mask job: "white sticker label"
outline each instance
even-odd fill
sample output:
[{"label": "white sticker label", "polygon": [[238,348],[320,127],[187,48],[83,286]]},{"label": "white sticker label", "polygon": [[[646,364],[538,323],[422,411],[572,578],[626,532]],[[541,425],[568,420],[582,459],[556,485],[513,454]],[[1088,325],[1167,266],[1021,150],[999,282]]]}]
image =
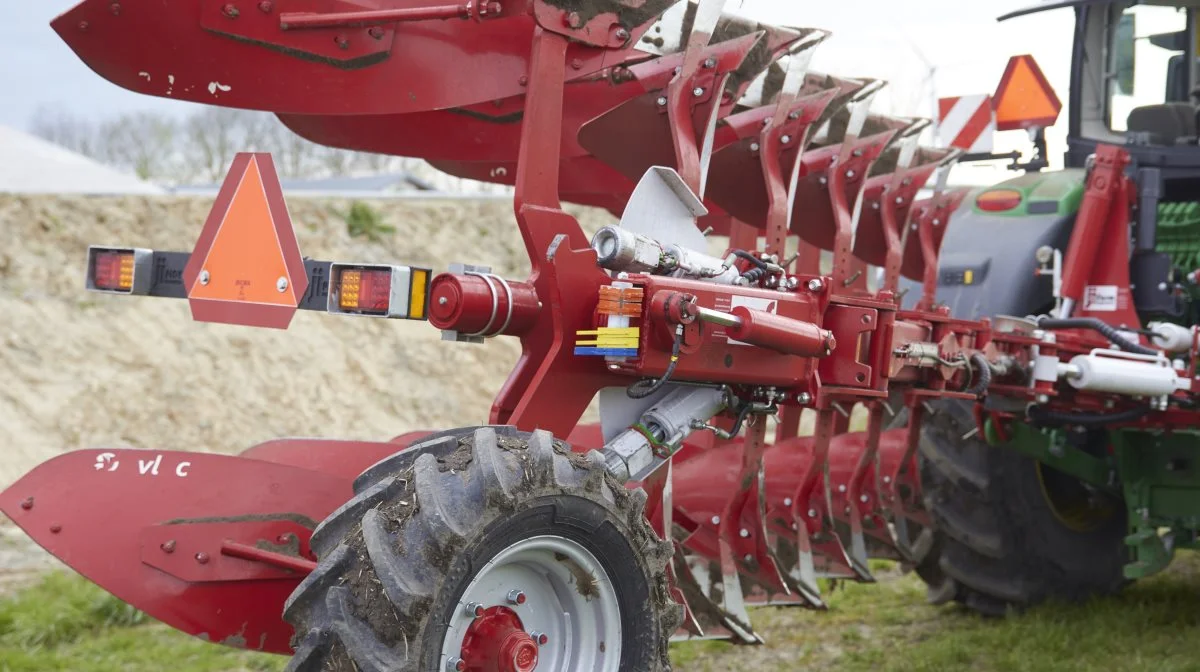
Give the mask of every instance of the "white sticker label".
[{"label": "white sticker label", "polygon": [[[154,459],[149,460],[137,459],[137,469],[140,476],[158,476],[163,465],[163,454],[156,454]],[[115,472],[119,469],[120,463],[115,454],[108,452],[97,455],[93,468],[97,471]],[[174,476],[185,479],[189,474],[191,461],[179,461],[174,468]],[[167,474],[171,468],[167,466]]]},{"label": "white sticker label", "polygon": [[1118,310],[1118,303],[1119,291],[1117,285],[1103,285],[1099,286],[1086,286],[1084,293],[1083,310],[1101,312],[1114,312]]},{"label": "white sticker label", "polygon": [[[739,306],[744,306],[749,309],[772,313],[777,313],[778,300],[767,298],[750,297],[735,295],[731,297],[730,310]],[[729,338],[728,343],[736,345],[750,345],[750,344]]]}]

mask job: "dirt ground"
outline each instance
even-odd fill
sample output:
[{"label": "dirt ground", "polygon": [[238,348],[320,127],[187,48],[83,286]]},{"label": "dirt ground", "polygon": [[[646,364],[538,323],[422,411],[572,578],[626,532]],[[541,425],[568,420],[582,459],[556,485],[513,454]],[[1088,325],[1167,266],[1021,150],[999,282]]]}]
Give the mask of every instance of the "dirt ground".
[{"label": "dirt ground", "polygon": [[[443,343],[437,331],[424,322],[347,318],[299,310],[287,332],[192,322],[187,301],[101,295],[84,291],[86,250],[89,243],[191,251],[212,199],[156,197],[116,198],[0,197],[0,368],[5,378],[0,390],[0,490],[49,457],[77,448],[120,447],[236,452],[262,441],[283,436],[385,439],[411,430],[476,424],[486,421],[491,402],[520,353],[515,339],[497,339],[481,345]],[[483,264],[511,277],[524,277],[529,266],[508,201],[380,201],[370,203],[397,232],[378,242],[348,236],[345,219],[350,203],[295,199],[288,204],[303,254],[318,259],[421,264],[443,271],[452,262]],[[0,515],[0,580],[38,564],[36,556],[20,552],[25,538]],[[612,220],[604,212],[575,209],[590,231]]]}]

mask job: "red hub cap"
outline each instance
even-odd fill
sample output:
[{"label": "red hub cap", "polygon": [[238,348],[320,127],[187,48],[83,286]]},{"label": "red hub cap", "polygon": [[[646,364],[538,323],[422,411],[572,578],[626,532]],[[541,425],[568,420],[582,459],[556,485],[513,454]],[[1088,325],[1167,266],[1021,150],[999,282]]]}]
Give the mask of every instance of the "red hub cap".
[{"label": "red hub cap", "polygon": [[487,609],[473,621],[464,637],[461,655],[462,669],[468,672],[533,672],[538,665],[538,643],[524,630],[520,619],[515,612],[505,606],[494,606]]}]

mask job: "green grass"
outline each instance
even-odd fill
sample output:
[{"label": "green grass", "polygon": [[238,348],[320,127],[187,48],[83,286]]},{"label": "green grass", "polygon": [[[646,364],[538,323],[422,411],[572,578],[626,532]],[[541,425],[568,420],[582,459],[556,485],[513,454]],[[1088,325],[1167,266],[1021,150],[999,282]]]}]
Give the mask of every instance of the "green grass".
[{"label": "green grass", "polygon": [[[750,616],[768,644],[760,647],[735,646],[719,642],[692,642],[673,645],[672,657],[678,670],[754,672],[760,670],[830,669],[872,672],[942,670],[1002,671],[1051,670],[1200,670],[1200,555],[1184,552],[1168,572],[1133,586],[1119,597],[1095,600],[1083,605],[1050,604],[1022,615],[999,620],[981,619],[959,608],[927,606],[920,582],[913,576],[898,577],[887,563],[873,563],[884,579],[876,585],[842,584],[827,594],[831,609],[825,613],[785,608],[754,609]],[[22,592],[0,599],[0,672],[95,671],[144,671],[217,672],[281,670],[283,657],[244,652],[199,641],[163,627],[74,575],[52,574]]]}]

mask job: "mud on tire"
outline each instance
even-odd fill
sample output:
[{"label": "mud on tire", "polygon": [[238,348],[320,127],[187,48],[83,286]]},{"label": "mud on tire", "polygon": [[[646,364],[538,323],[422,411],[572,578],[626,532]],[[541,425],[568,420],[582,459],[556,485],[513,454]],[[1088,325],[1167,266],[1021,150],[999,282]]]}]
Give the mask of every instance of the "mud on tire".
[{"label": "mud on tire", "polygon": [[954,401],[936,403],[936,413],[924,420],[920,445],[922,485],[926,504],[936,527],[916,543],[925,561],[919,573],[929,586],[929,600],[934,603],[956,601],[982,614],[997,616],[1051,599],[1078,600],[1119,591],[1124,585],[1126,519],[1123,504],[1113,500],[1112,515],[1085,529],[1072,529],[1057,516],[1045,497],[1036,461],[1010,449],[992,447],[978,438],[962,439],[975,426],[969,405]]},{"label": "mud on tire", "polygon": [[628,490],[606,473],[599,453],[577,454],[545,432],[523,433],[508,427],[483,427],[470,431],[446,432],[407,450],[420,456],[401,472],[383,474],[382,463],[368,472],[379,479],[372,484],[357,482],[359,493],[315,529],[311,545],[319,560],[318,568],[303,581],[285,605],[284,618],[295,627],[294,653],[288,671],[422,672],[446,669],[442,653],[449,622],[462,614],[461,597],[480,568],[511,544],[539,535],[553,535],[581,546],[595,557],[612,585],[620,613],[620,670],[668,670],[667,641],[682,621],[682,609],[669,598],[664,567],[672,555],[670,545],[657,537],[644,517],[645,493]]}]

